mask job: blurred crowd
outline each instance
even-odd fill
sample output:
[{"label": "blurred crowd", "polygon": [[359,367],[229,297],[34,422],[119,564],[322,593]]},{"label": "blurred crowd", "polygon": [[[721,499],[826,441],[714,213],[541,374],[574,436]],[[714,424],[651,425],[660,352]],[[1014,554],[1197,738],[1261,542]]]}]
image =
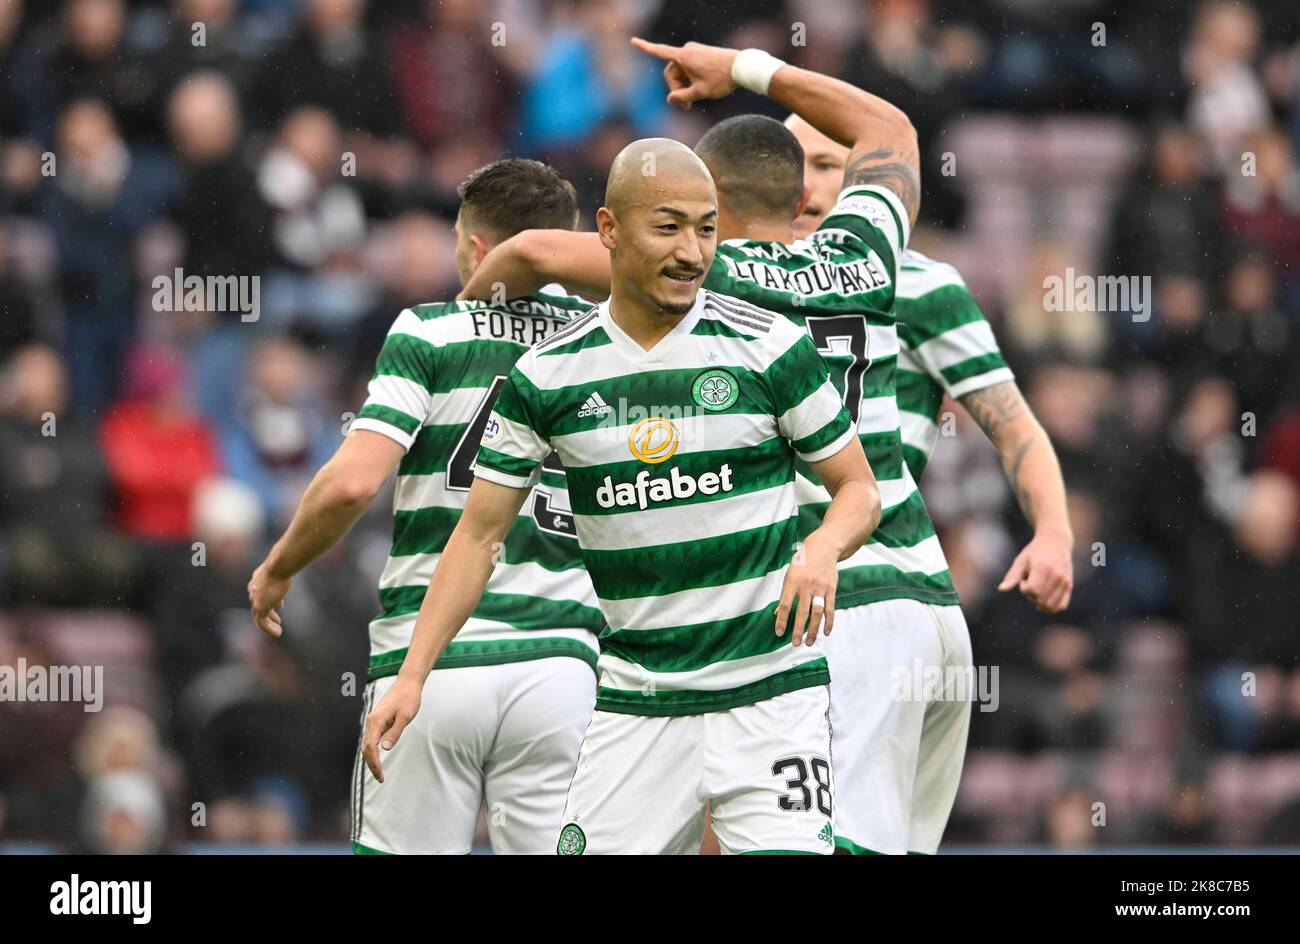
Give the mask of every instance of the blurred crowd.
[{"label": "blurred crowd", "polygon": [[[612,156],[634,137],[663,133],[692,143],[716,118],[773,106],[748,94],[676,114],[665,106],[658,67],[629,49],[627,36],[765,47],[790,61],[847,78],[906,109],[921,135],[926,180],[914,246],[959,267],[984,307],[1064,466],[1077,545],[1075,601],[1054,619],[993,588],[1028,535],[989,446],[956,405],[923,484],[971,625],[977,664],[999,667],[999,710],[974,713],[967,770],[949,838],[964,844],[1300,843],[1300,123],[1300,10],[1292,0],[1034,3],[1030,0],[303,0],[4,0],[0,19],[0,665],[104,664],[107,708],[95,715],[76,704],[0,703],[0,838],[99,851],[171,850],[195,841],[266,845],[342,839],[377,577],[388,549],[389,505],[382,497],[346,542],[296,580],[279,643],[261,639],[246,610],[245,581],[361,403],[381,338],[403,306],[453,297],[455,187],[471,169],[506,154],[546,158],[575,182],[590,227]],[[1044,277],[1072,273],[1150,277],[1144,311],[1044,311]],[[260,278],[258,310],[171,310],[158,290],[176,275]]]}]

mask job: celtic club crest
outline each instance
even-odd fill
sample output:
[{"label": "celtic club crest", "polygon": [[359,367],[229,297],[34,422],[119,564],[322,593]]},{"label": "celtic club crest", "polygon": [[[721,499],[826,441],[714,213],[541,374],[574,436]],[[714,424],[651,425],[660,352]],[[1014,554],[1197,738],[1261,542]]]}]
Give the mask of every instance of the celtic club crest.
[{"label": "celtic club crest", "polygon": [[715,412],[726,410],[735,404],[739,397],[739,383],[733,374],[723,369],[710,369],[699,374],[693,384],[693,398],[696,404],[708,411]]},{"label": "celtic club crest", "polygon": [[571,823],[562,828],[557,845],[557,855],[582,855],[586,846],[585,833],[576,823]]}]

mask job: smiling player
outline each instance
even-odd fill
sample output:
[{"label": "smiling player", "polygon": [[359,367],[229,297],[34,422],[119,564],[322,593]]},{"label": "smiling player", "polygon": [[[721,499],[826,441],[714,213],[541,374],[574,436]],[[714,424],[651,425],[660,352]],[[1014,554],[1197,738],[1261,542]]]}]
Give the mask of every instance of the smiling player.
[{"label": "smiling player", "polygon": [[[652,139],[631,144],[614,162],[598,222],[611,273],[611,297],[588,316],[529,351],[512,372],[484,439],[467,508],[430,585],[411,647],[395,685],[370,715],[364,752],[373,771],[381,772],[380,746],[391,747],[418,710],[425,676],[473,606],[491,570],[490,552],[552,447],[565,463],[581,549],[610,629],[602,634],[597,709],[583,743],[557,847],[560,853],[683,853],[698,850],[707,803],[724,852],[832,852],[831,755],[827,664],[817,642],[823,618],[829,634],[835,615],[836,563],[854,553],[878,519],[878,490],[851,423],[811,339],[785,318],[699,287],[715,255],[716,189],[703,163],[679,142]],[[795,497],[795,459],[810,463],[831,496],[823,521],[790,560],[800,532]],[[598,393],[605,402],[662,403],[693,417],[690,433],[661,416],[609,428],[581,410]]]}]

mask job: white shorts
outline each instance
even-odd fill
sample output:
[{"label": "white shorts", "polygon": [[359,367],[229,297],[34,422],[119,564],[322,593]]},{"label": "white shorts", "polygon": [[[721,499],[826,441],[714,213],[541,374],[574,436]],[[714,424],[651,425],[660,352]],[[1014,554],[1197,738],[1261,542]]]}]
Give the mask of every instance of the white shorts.
[{"label": "white shorts", "polygon": [[960,677],[963,682],[974,677],[969,632],[960,607],[931,605],[908,599],[895,599],[837,611],[834,631],[824,642],[832,680],[832,722],[835,734],[837,788],[834,828],[839,848],[853,853],[935,854],[955,800],[963,764],[971,711],[971,690],[952,686],[946,692],[939,679]]},{"label": "white shorts", "polygon": [[[575,657],[554,657],[538,660],[430,671],[419,712],[391,751],[381,751],[386,782],[378,783],[358,754],[352,786],[352,840],[355,853],[464,854],[471,850],[480,808],[486,802],[490,842],[496,854],[552,854],[578,750],[594,706],[596,683],[592,667]],[[367,685],[363,720],[393,684],[396,676],[376,680]]]},{"label": "white shorts", "polygon": [[711,807],[713,828],[724,854],[774,852],[829,854],[833,852],[830,710],[826,686],[815,686],[725,711],[669,717],[655,717],[596,711],[582,745],[556,849],[561,854],[697,854],[703,835],[705,806]]}]

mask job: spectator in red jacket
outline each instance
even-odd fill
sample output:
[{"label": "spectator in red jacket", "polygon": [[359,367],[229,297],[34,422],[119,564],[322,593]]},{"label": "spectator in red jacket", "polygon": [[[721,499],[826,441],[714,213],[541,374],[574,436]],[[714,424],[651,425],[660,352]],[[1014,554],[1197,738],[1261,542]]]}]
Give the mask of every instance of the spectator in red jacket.
[{"label": "spectator in red jacket", "polygon": [[[1296,405],[1280,416],[1269,428],[1262,446],[1263,463],[1289,477],[1300,493],[1300,405]],[[1300,517],[1296,517],[1297,538],[1300,538]]]},{"label": "spectator in red jacket", "polygon": [[117,525],[134,537],[158,541],[182,541],[191,535],[191,513],[196,489],[206,479],[221,471],[216,437],[207,424],[186,402],[184,365],[179,355],[163,347],[142,347],[129,357],[126,373],[126,396],[113,406],[102,427],[102,444],[116,498]]}]

